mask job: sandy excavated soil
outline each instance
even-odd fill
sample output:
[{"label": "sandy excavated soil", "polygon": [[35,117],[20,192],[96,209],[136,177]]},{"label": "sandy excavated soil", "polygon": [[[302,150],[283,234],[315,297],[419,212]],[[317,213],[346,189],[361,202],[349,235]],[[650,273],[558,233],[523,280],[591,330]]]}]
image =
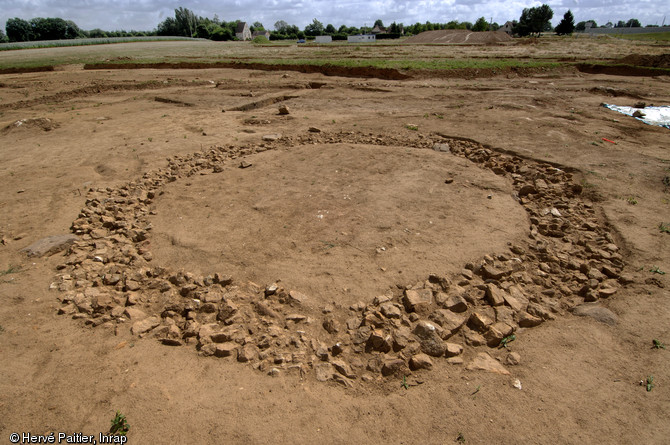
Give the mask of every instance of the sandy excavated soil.
[{"label": "sandy excavated soil", "polygon": [[[80,66],[47,73],[6,74],[0,80],[0,178],[0,238],[0,350],[3,356],[0,410],[0,436],[4,442],[12,432],[97,434],[107,430],[116,409],[128,416],[130,443],[313,443],[453,443],[461,436],[468,443],[664,443],[670,434],[669,351],[651,348],[653,338],[670,345],[670,312],[667,274],[670,267],[669,235],[658,228],[670,222],[668,132],[600,107],[600,102],[668,104],[668,76],[643,78],[570,73],[466,79],[409,79],[400,81],[247,70],[81,70]],[[76,234],[68,248],[52,255],[29,257],[20,250],[49,235]],[[655,382],[651,392],[639,383],[651,375]]]}]

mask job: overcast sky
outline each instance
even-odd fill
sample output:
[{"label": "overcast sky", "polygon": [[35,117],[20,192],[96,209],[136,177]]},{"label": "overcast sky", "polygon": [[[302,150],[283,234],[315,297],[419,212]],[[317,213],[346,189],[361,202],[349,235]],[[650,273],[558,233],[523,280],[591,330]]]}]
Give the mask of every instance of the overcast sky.
[{"label": "overcast sky", "polygon": [[[50,0],[0,0],[0,25],[4,29],[6,19],[16,17],[28,20],[35,17],[58,17],[73,21],[81,28],[87,30],[98,28],[105,30],[153,30],[163,19],[174,15],[174,9],[180,6],[193,10],[197,15],[213,18],[215,14],[223,21],[243,20],[252,23],[259,20],[268,29],[272,29],[276,21],[283,20],[302,29],[315,18],[325,24],[355,26],[372,25],[376,19],[382,19],[386,26],[394,21],[406,24],[423,23],[427,21],[444,23],[453,20],[475,22],[481,15],[502,25],[508,20],[518,19],[524,8],[539,6],[544,2],[529,0],[450,0],[442,1],[368,0],[316,0],[312,1],[294,0]],[[550,0],[545,2],[554,10],[553,25],[557,24],[568,9],[572,10],[576,22],[595,19],[598,25],[636,17],[643,24],[662,24],[665,14],[670,15],[670,2],[666,0]]]}]

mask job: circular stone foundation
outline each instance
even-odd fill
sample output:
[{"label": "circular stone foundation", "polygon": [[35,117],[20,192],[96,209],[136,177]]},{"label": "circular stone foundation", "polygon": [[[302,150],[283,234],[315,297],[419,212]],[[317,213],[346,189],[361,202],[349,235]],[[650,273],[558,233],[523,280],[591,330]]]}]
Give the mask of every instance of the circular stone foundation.
[{"label": "circular stone foundation", "polygon": [[218,272],[262,285],[280,280],[284,287],[310,294],[317,301],[346,305],[385,293],[390,287],[415,283],[431,273],[447,274],[459,271],[465,263],[492,252],[504,250],[508,244],[526,236],[529,221],[526,213],[513,197],[513,188],[507,180],[452,154],[412,148],[348,144],[298,146],[287,150],[272,150],[244,157],[251,167],[239,168],[240,163],[230,162],[221,173],[194,176],[166,185],[155,201],[157,215],[153,216],[152,251],[157,264],[206,275]]}]

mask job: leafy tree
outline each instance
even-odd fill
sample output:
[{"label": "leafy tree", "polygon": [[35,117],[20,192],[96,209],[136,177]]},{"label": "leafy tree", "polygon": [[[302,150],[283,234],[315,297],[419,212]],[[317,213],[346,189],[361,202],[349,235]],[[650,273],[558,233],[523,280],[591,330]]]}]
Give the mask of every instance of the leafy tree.
[{"label": "leafy tree", "polygon": [[331,35],[336,33],[337,31],[333,25],[332,24],[328,24],[325,29],[325,33]]},{"label": "leafy tree", "polygon": [[619,20],[615,26],[615,28],[621,28],[626,27],[626,23],[624,21],[620,20]]},{"label": "leafy tree", "polygon": [[470,22],[466,21],[465,22],[461,22],[459,25],[459,29],[464,29],[471,30],[473,26],[474,25]]},{"label": "leafy tree", "polygon": [[310,36],[317,36],[322,35],[324,31],[324,27],[322,23],[315,18],[314,18],[312,23],[306,26],[304,32],[305,35]]},{"label": "leafy tree", "polygon": [[167,17],[166,19],[157,26],[157,35],[162,36],[177,36],[181,34],[179,34],[178,25],[175,19],[171,17]]},{"label": "leafy tree", "polygon": [[513,32],[523,37],[535,33],[539,34],[544,31],[547,31],[551,29],[551,25],[550,21],[553,16],[553,12],[549,6],[545,4],[541,5],[543,6],[524,9],[517,25],[513,28]]},{"label": "leafy tree", "polygon": [[472,31],[479,32],[483,31],[487,31],[489,27],[488,23],[485,17],[480,17],[475,23],[472,28]]},{"label": "leafy tree", "polygon": [[5,43],[9,40],[8,39],[4,32],[0,28],[0,43]]},{"label": "leafy tree", "polygon": [[383,22],[381,19],[377,19],[374,23],[373,27],[377,26],[381,28],[383,28],[384,27]]},{"label": "leafy tree", "polygon": [[262,23],[258,21],[255,21],[252,26],[255,31],[265,31],[265,29]]},{"label": "leafy tree", "polygon": [[7,20],[5,29],[8,38],[10,42],[19,42],[28,41],[32,40],[32,28],[29,22],[19,18],[11,18]]},{"label": "leafy tree", "polygon": [[234,39],[234,35],[230,28],[218,26],[210,34],[210,39],[216,41],[229,41]]},{"label": "leafy tree", "polygon": [[337,32],[342,34],[347,33],[348,29],[348,27],[344,24],[339,27]]},{"label": "leafy tree", "polygon": [[175,20],[177,24],[177,29],[180,36],[192,37],[196,31],[197,26],[201,19],[195,15],[192,11],[186,8],[180,7],[175,10]]},{"label": "leafy tree", "polygon": [[635,28],[636,27],[641,27],[641,23],[636,19],[629,19],[627,23],[626,22],[626,27],[631,27]]},{"label": "leafy tree", "polygon": [[66,21],[60,18],[34,18],[29,22],[32,29],[32,40],[48,40],[73,39],[82,35],[82,32],[74,22],[70,21]]},{"label": "leafy tree", "polygon": [[288,23],[282,20],[278,20],[280,21],[275,22],[274,27],[277,32],[280,33],[284,34],[289,25],[288,24]]},{"label": "leafy tree", "polygon": [[490,26],[490,30],[493,31],[498,31],[500,29],[500,25],[496,22],[493,22]]},{"label": "leafy tree", "polygon": [[211,37],[211,33],[209,28],[208,27],[205,23],[199,23],[196,28],[195,36],[198,38],[203,38],[208,39]]},{"label": "leafy tree", "polygon": [[569,9],[564,15],[564,16],[560,23],[556,26],[555,30],[556,34],[561,35],[568,35],[573,33],[575,28],[574,17]]}]

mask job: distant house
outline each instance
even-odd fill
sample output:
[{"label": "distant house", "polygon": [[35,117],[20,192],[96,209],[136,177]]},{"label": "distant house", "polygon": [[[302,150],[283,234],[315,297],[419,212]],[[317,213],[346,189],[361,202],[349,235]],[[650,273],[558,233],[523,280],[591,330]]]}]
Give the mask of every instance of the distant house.
[{"label": "distant house", "polygon": [[261,36],[266,37],[269,41],[270,37],[270,32],[265,30],[261,31],[254,31],[252,35],[252,39],[253,38]]},{"label": "distant house", "polygon": [[379,34],[383,34],[387,33],[387,29],[385,27],[377,25],[375,25],[375,26],[371,31],[371,33],[376,35]]},{"label": "distant house", "polygon": [[510,35],[514,34],[513,33],[513,22],[511,21],[507,21],[503,26],[499,28],[499,31],[501,31],[505,32]]},{"label": "distant house", "polygon": [[315,43],[332,43],[332,37],[330,36],[316,36],[315,39]]},{"label": "distant house", "polygon": [[372,43],[376,42],[376,36],[374,35],[351,35],[353,36],[348,36],[347,39],[348,43]]},{"label": "distant house", "polygon": [[252,36],[249,27],[246,22],[238,22],[236,29],[235,36],[237,39],[242,40],[251,40]]}]

